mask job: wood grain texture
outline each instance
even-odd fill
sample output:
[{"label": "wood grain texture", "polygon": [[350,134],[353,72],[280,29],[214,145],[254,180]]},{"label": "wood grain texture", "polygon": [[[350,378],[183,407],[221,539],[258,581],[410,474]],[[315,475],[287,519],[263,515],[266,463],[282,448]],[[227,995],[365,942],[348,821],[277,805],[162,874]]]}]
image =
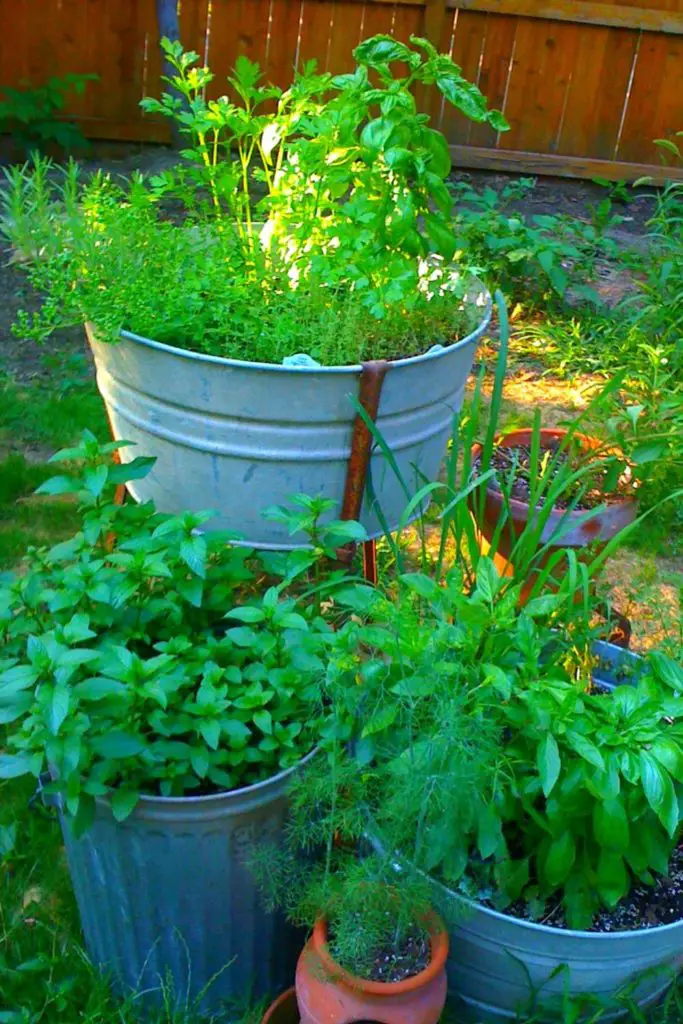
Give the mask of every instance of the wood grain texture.
[{"label": "wood grain texture", "polygon": [[670,10],[666,10],[666,2],[658,2],[656,8],[618,3],[595,3],[589,0],[505,0],[447,0],[448,7],[519,16],[527,18],[563,21],[663,32],[674,34],[683,34],[683,11],[678,3]]},{"label": "wood grain texture", "polygon": [[[658,171],[659,159],[653,138],[670,136],[683,128],[683,0],[340,0],[180,0],[180,31],[184,45],[206,58],[216,76],[208,95],[226,92],[226,79],[240,53],[261,64],[266,79],[287,87],[297,63],[314,56],[322,69],[338,73],[352,68],[352,51],[361,39],[382,32],[406,41],[411,34],[425,35],[459,64],[465,76],[479,85],[493,107],[504,110],[513,130],[499,134],[485,125],[473,125],[434,90],[423,90],[417,100],[444,132],[460,162],[470,146],[470,163],[533,171],[542,165],[546,172],[625,178]],[[161,66],[154,0],[0,0],[0,85],[40,84],[68,72],[95,72],[99,77],[68,109],[92,138],[168,141],[168,125],[144,116],[138,106],[142,94],[159,94]]]}]

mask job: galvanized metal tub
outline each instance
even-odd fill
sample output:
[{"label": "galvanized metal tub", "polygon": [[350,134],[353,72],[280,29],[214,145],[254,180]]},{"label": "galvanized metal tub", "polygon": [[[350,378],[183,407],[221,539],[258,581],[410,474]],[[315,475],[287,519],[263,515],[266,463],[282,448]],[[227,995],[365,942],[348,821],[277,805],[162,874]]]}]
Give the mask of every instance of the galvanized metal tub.
[{"label": "galvanized metal tub", "polygon": [[[451,951],[447,966],[450,993],[477,1022],[510,1022],[520,1020],[518,1013],[528,1010],[534,998],[538,1006],[559,1005],[565,993],[604,1003],[609,1008],[599,1020],[616,1020],[628,1011],[615,1003],[615,995],[627,986],[633,986],[632,998],[643,1008],[657,1001],[683,967],[683,921],[650,929],[610,933],[598,933],[559,929],[517,919],[450,893],[460,919],[451,932]],[[627,684],[636,682],[641,657],[608,642],[597,641],[593,649],[602,662],[593,673],[593,682],[610,691],[622,684],[618,672],[623,667],[631,672]],[[447,899],[449,890],[435,883]]]},{"label": "galvanized metal tub", "polygon": [[[136,501],[153,499],[160,511],[178,513],[184,510],[213,509],[219,513],[208,528],[235,531],[256,547],[284,549],[306,545],[305,536],[290,537],[284,524],[264,520],[260,511],[299,492],[342,501],[362,366],[296,367],[225,359],[180,349],[122,331],[119,344],[99,343],[91,327],[86,325],[97,371],[97,384],[105,403],[115,438],[134,441],[138,450],[122,449],[123,459],[142,453],[158,459],[150,475],[127,486]],[[492,308],[489,294],[478,284],[470,300],[481,307],[481,321],[476,330],[456,344],[392,363],[383,385],[377,423],[413,496],[426,480],[435,480],[451,433],[453,417],[461,406],[476,347],[489,322]],[[369,466],[374,490],[390,527],[396,527],[409,499],[381,451],[376,446]],[[370,536],[380,536],[383,527],[365,499],[360,517]]]},{"label": "galvanized metal tub", "polygon": [[598,1000],[611,1007],[600,1020],[616,1020],[628,1011],[615,1005],[615,995],[628,985],[636,985],[632,996],[642,1009],[654,1002],[664,993],[683,966],[683,921],[651,929],[613,933],[593,933],[558,929],[512,918],[474,903],[469,903],[463,910],[461,923],[451,931],[451,954],[448,964],[449,992],[460,999],[477,1022],[508,1022],[520,1020],[518,1013],[528,1010],[534,997],[540,1007],[560,1005],[565,992]]},{"label": "galvanized metal tub", "polygon": [[204,1013],[217,1009],[223,1000],[242,1000],[280,990],[292,979],[301,941],[279,916],[264,911],[246,860],[255,843],[279,840],[286,813],[286,788],[294,767],[264,782],[220,795],[176,798],[143,797],[130,819],[116,823],[106,801],[98,799],[95,823],[80,840],[73,837],[68,818],[62,816],[63,835],[87,949],[92,962],[111,975],[115,987],[120,994],[139,993],[142,1004],[150,1008],[162,1004],[164,987],[176,1006],[194,1005]]}]

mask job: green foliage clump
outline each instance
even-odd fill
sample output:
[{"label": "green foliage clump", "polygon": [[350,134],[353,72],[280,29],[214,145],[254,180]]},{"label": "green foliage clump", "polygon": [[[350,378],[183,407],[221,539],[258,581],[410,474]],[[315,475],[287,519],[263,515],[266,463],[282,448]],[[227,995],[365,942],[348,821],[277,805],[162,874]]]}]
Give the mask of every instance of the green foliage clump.
[{"label": "green foliage clump", "polygon": [[[291,814],[286,848],[255,850],[251,863],[270,906],[282,906],[295,923],[311,926],[320,915],[326,919],[332,955],[339,964],[356,974],[367,977],[378,951],[396,949],[415,926],[425,928],[434,903],[447,919],[458,912],[447,900],[442,906],[426,873],[441,868],[448,877],[458,878],[464,865],[462,837],[475,827],[495,769],[498,746],[497,728],[483,714],[469,715],[457,679],[458,651],[452,645],[453,637],[422,630],[414,611],[410,583],[420,591],[428,578],[404,576],[397,605],[366,586],[339,589],[334,599],[353,614],[328,642],[329,656],[323,694],[329,717],[322,730],[319,755],[290,785]],[[370,606],[378,611],[372,625],[360,623]],[[456,590],[463,580],[454,572],[447,586]],[[406,859],[397,870],[397,853]],[[378,604],[388,616],[383,622]]]},{"label": "green foliage clump", "polygon": [[358,588],[347,596],[359,621],[348,622],[334,636],[331,677],[343,698],[332,700],[336,713],[348,718],[358,775],[389,780],[370,812],[378,833],[405,862],[407,870],[429,872],[459,893],[487,900],[502,910],[522,898],[539,917],[550,902],[560,901],[570,927],[587,929],[601,906],[613,907],[638,883],[653,884],[653,872],[666,873],[669,857],[680,836],[683,774],[683,669],[662,653],[651,655],[633,684],[610,694],[592,693],[584,621],[566,592],[534,598],[519,611],[519,585],[499,578],[492,562],[480,557],[474,591],[464,594],[461,574],[452,571],[442,585],[422,574],[403,574],[397,601]]},{"label": "green foliage clump", "polygon": [[[81,189],[74,166],[55,184],[45,163],[10,172],[3,228],[21,258],[28,262],[31,281],[48,296],[42,312],[35,319],[19,318],[20,332],[40,337],[61,324],[90,321],[105,340],[114,340],[122,329],[213,354],[273,362],[302,351],[325,363],[351,363],[369,358],[395,358],[423,353],[431,344],[451,344],[481,318],[482,288],[472,286],[467,267],[450,266],[457,249],[450,223],[452,200],[445,183],[451,164],[446,140],[417,109],[412,89],[430,83],[469,117],[504,130],[505,122],[447,56],[439,55],[427,41],[414,37],[412,47],[378,35],[355,49],[356,70],[348,76],[319,75],[312,61],[285,91],[262,84],[260,67],[241,57],[229,82],[239,102],[203,98],[212,72],[197,65],[199,57],[166,40],[167,57],[178,73],[168,80],[175,91],[143,102],[145,109],[175,118],[191,144],[182,154],[187,163],[144,181],[139,175],[124,189],[97,175]],[[410,72],[401,77],[392,70],[405,64]],[[178,202],[185,208],[178,224],[176,215]]]},{"label": "green foliage clump", "polygon": [[78,448],[63,451],[54,458],[68,462],[67,473],[44,482],[39,494],[78,494],[81,531],[52,548],[30,549],[24,573],[4,580],[0,589],[0,725],[11,727],[0,761],[0,779],[39,774],[49,768],[55,776],[50,788],[61,794],[78,830],[88,826],[98,797],[108,796],[116,819],[130,815],[141,793],[171,796],[231,789],[267,778],[295,763],[314,746],[321,713],[318,684],[324,663],[321,657],[330,627],[320,614],[320,601],[299,599],[294,588],[323,555],[358,532],[357,524],[331,522],[320,528],[317,503],[307,498],[306,516],[315,529],[314,546],[269,563],[222,535],[199,531],[211,514],[160,515],[151,504],[114,504],[113,487],[147,473],[153,460],[141,456],[120,465],[110,459],[123,442],[101,445],[87,432]]},{"label": "green foliage clump", "polygon": [[586,305],[601,305],[598,295],[590,283],[594,278],[599,260],[614,259],[619,248],[606,231],[619,224],[621,218],[611,212],[611,200],[606,199],[589,223],[568,216],[543,214],[528,217],[514,207],[534,189],[535,179],[521,178],[507,184],[498,192],[489,187],[479,191],[470,182],[460,181],[451,187],[459,200],[453,222],[458,248],[491,288],[500,288],[515,302],[530,300],[551,308],[560,306],[570,287],[575,299]]},{"label": "green foliage clump", "polygon": [[98,76],[93,74],[78,74],[70,73],[59,77],[51,77],[44,85],[31,87],[27,85],[20,89],[5,86],[0,89],[0,133],[9,133],[21,148],[27,153],[44,150],[52,142],[67,151],[86,148],[87,143],[79,127],[62,116],[70,94],[82,95],[88,81],[96,80]]}]

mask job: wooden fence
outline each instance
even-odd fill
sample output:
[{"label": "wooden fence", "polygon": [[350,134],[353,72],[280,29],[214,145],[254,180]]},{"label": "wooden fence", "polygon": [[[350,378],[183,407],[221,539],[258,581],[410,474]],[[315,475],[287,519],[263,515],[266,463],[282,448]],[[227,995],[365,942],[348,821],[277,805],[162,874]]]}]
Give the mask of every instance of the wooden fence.
[{"label": "wooden fence", "polygon": [[[240,52],[262,63],[269,80],[286,85],[296,63],[315,56],[322,68],[337,73],[349,69],[352,49],[361,39],[382,31],[405,41],[411,33],[429,37],[443,53],[447,51],[511,123],[511,131],[501,134],[469,122],[433,94],[423,100],[450,142],[456,165],[546,173],[631,179],[661,169],[654,138],[670,136],[683,128],[683,0],[330,0],[179,0],[181,35],[184,46],[197,50],[217,74],[216,92]],[[42,82],[51,75],[95,71],[100,77],[70,108],[90,138],[168,141],[168,126],[142,114],[137,104],[142,95],[159,93],[160,60],[154,0],[0,0],[0,86]]]}]

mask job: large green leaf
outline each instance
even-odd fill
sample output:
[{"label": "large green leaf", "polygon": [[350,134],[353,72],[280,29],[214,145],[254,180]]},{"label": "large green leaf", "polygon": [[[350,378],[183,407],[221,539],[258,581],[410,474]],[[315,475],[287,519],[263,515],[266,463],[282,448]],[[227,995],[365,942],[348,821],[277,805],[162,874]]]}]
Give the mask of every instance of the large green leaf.
[{"label": "large green leaf", "polygon": [[146,456],[138,456],[130,461],[116,465],[109,466],[108,479],[108,483],[113,484],[119,484],[145,477],[150,471],[156,461],[156,457]]},{"label": "large green leaf", "polygon": [[553,888],[561,886],[568,877],[576,857],[576,847],[574,837],[571,831],[568,829],[550,843],[543,867],[543,872],[548,885]]},{"label": "large green leaf", "polygon": [[74,688],[74,693],[79,699],[96,701],[115,696],[126,696],[129,692],[125,684],[117,680],[106,677],[93,677],[77,684]]},{"label": "large green leaf", "polygon": [[354,51],[354,56],[357,63],[375,66],[396,61],[411,63],[417,55],[409,47],[390,36],[382,35],[376,35],[358,45]]},{"label": "large green leaf", "polygon": [[32,770],[33,760],[29,755],[23,754],[16,755],[8,754],[0,754],[0,779],[13,779],[31,773]]},{"label": "large green leaf", "polygon": [[683,667],[677,662],[662,652],[653,652],[650,656],[650,663],[656,674],[660,679],[676,690],[683,692]]},{"label": "large green leaf", "polygon": [[603,900],[608,906],[613,907],[628,893],[630,886],[630,879],[622,855],[602,848],[598,863],[596,878],[596,882],[599,894]]},{"label": "large green leaf", "polygon": [[374,713],[366,723],[361,734],[363,738],[385,730],[392,725],[396,718],[398,711],[398,705],[386,705]]},{"label": "large green leaf", "polygon": [[429,152],[429,164],[430,170],[440,178],[445,179],[451,171],[451,160],[450,151],[446,140],[442,133],[430,128],[425,128],[420,137],[421,142]]},{"label": "large green leaf", "polygon": [[604,770],[605,766],[604,760],[599,750],[587,737],[575,732],[568,732],[565,737],[567,744],[583,758],[594,766],[599,769]]},{"label": "large green leaf", "polygon": [[236,619],[244,623],[255,623],[264,621],[266,616],[262,609],[252,606],[243,606],[233,608],[225,614],[225,618],[229,618]]},{"label": "large green leaf", "polygon": [[652,744],[651,753],[664,768],[679,782],[683,783],[683,752],[677,742],[674,739],[664,736],[659,738]]},{"label": "large green leaf", "polygon": [[215,720],[200,720],[198,727],[199,731],[206,744],[213,750],[217,749],[220,740],[221,726],[219,722]]},{"label": "large green leaf", "polygon": [[68,713],[70,702],[70,696],[68,687],[62,683],[58,683],[53,690],[47,708],[47,716],[48,728],[52,735],[57,735]]},{"label": "large green leaf", "polygon": [[115,730],[104,735],[93,738],[91,744],[94,751],[102,757],[113,760],[135,756],[142,752],[145,748],[144,742],[137,736],[121,731]]},{"label": "large green leaf", "polygon": [[486,101],[484,97],[476,87],[459,76],[451,75],[438,78],[436,82],[437,86],[446,99],[470,119],[476,122],[485,122],[488,116]]},{"label": "large green leaf", "polygon": [[139,795],[136,791],[127,789],[117,789],[112,793],[111,800],[112,814],[119,823],[129,817],[137,804],[139,799]]},{"label": "large green leaf", "polygon": [[614,798],[610,800],[595,802],[593,816],[593,826],[596,839],[600,846],[606,849],[622,853],[629,847],[629,824],[625,808],[620,798]]},{"label": "large green leaf", "polygon": [[485,859],[493,855],[499,848],[503,839],[500,819],[495,807],[490,804],[481,804],[478,815],[478,826],[477,845],[481,856]]},{"label": "large green leaf", "polygon": [[194,573],[201,578],[205,578],[206,568],[207,546],[205,538],[200,535],[193,535],[182,540],[180,547],[180,556],[190,569]]},{"label": "large green leaf", "polygon": [[649,804],[670,836],[674,837],[679,823],[679,807],[673,783],[666,769],[662,767],[652,754],[646,751],[640,751],[641,779],[644,791]]},{"label": "large green leaf", "polygon": [[428,213],[424,215],[424,222],[428,236],[433,245],[435,251],[447,261],[451,260],[456,250],[457,244],[453,228],[445,222],[441,216]]},{"label": "large green leaf", "polygon": [[558,745],[552,733],[546,732],[538,747],[537,756],[537,765],[544,794],[546,798],[552,791],[560,774],[561,766],[561,760]]}]

